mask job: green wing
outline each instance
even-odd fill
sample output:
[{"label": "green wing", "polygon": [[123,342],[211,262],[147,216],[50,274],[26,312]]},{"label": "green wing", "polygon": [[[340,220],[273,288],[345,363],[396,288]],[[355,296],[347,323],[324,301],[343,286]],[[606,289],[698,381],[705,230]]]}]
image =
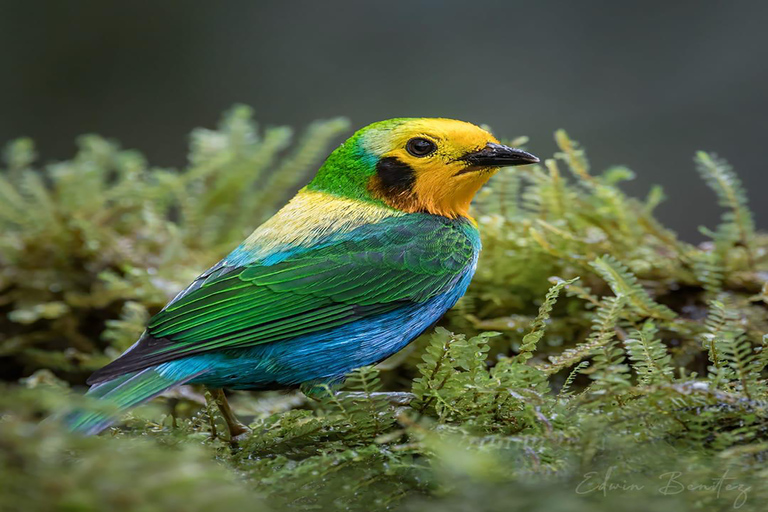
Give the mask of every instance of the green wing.
[{"label": "green wing", "polygon": [[356,230],[349,239],[298,252],[273,265],[255,263],[229,267],[225,260],[204,274],[150,321],[146,334],[134,348],[93,376],[93,382],[188,355],[214,350],[246,347],[276,341],[340,326],[369,316],[383,313],[411,303],[420,303],[452,289],[474,260],[476,250],[465,232],[454,223],[434,220],[431,216],[419,216],[419,222],[396,218]]}]

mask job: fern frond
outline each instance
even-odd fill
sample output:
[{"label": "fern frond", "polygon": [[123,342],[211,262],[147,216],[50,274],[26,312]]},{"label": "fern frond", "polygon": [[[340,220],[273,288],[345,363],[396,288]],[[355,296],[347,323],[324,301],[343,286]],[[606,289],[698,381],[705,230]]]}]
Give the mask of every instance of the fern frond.
[{"label": "fern frond", "polygon": [[524,336],[518,354],[515,359],[520,362],[524,362],[530,359],[538,343],[545,333],[546,323],[557,300],[562,289],[578,280],[578,277],[565,281],[559,281],[550,288],[543,302],[539,308],[538,314],[531,324],[529,333]]},{"label": "fern frond", "polygon": [[[354,371],[347,377],[346,384],[349,389],[361,392],[364,396],[361,401],[355,398],[345,399],[347,409],[356,427],[356,436],[375,438],[379,436],[395,422],[394,418],[389,412],[389,405],[384,398],[377,394],[382,387],[379,371],[375,366],[365,366]],[[359,405],[352,404],[359,401]]]},{"label": "fern frond", "polygon": [[585,392],[595,393],[596,392],[614,395],[620,394],[630,387],[629,367],[625,362],[625,354],[623,350],[613,338],[598,350],[593,358],[593,363],[590,368],[588,375],[593,380],[593,384]]},{"label": "fern frond", "polygon": [[752,264],[754,250],[753,243],[755,227],[753,217],[748,205],[747,195],[738,176],[727,162],[713,154],[700,151],[696,154],[695,160],[697,169],[704,180],[716,194],[720,205],[730,210],[723,215],[723,225],[733,225],[738,234],[738,240],[745,249]]},{"label": "fern frond", "polygon": [[595,177],[590,174],[590,166],[584,150],[580,147],[579,143],[571,139],[565,130],[560,129],[555,132],[555,140],[561,152],[556,154],[555,157],[565,161],[573,174],[583,184],[591,189],[596,183]]},{"label": "fern frond", "polygon": [[759,376],[755,372],[757,365],[757,355],[751,344],[744,333],[729,331],[724,334],[720,341],[720,351],[724,359],[732,370],[737,382],[735,389],[743,394],[747,399],[751,400],[754,393],[754,388],[757,384]]},{"label": "fern frond", "polygon": [[637,312],[643,316],[667,320],[675,318],[676,314],[666,306],[656,303],[638,282],[636,276],[630,271],[628,267],[610,255],[604,255],[590,263],[593,269],[606,281],[617,296],[621,295],[626,297],[630,306]]},{"label": "fern frond", "polygon": [[717,386],[734,386],[749,399],[755,391],[763,389],[760,373],[763,369],[763,361],[765,357],[761,355],[759,350],[753,348],[740,324],[740,318],[737,312],[721,301],[713,300],[709,303],[710,311],[705,324],[706,331],[703,335],[704,346],[708,349],[709,358],[712,363],[709,369],[709,378]]},{"label": "fern frond", "polygon": [[718,383],[725,381],[731,380],[733,376],[721,352],[721,340],[732,333],[737,330],[736,323],[738,319],[734,311],[725,307],[721,301],[712,300],[709,304],[709,313],[705,322],[705,331],[702,335],[702,342],[703,348],[707,350],[709,360],[712,364],[708,375],[710,379]]},{"label": "fern frond", "polygon": [[447,381],[452,370],[449,359],[449,351],[451,344],[457,339],[454,335],[442,327],[438,327],[431,337],[422,357],[423,362],[416,366],[420,375],[413,380],[412,391],[416,397],[413,406],[419,410],[423,411],[435,400],[435,394],[441,390]]},{"label": "fern frond", "polygon": [[672,382],[673,370],[670,356],[665,345],[656,336],[658,331],[654,323],[650,320],[645,322],[640,330],[636,330],[631,333],[629,338],[624,341],[624,345],[627,349],[632,366],[638,377],[640,384],[645,385],[650,385],[662,382]]},{"label": "fern frond", "polygon": [[546,374],[550,375],[580,362],[590,356],[613,340],[616,328],[623,309],[627,306],[627,299],[623,294],[615,297],[604,297],[595,311],[591,333],[585,341],[554,356],[549,356],[549,362],[535,366]]},{"label": "fern frond", "polygon": [[599,343],[593,351],[594,356],[589,371],[581,371],[588,374],[593,383],[587,391],[612,394],[618,394],[630,386],[629,371],[629,366],[625,364],[625,355],[623,349],[617,344],[616,335],[617,326],[620,316],[620,311],[629,301],[622,295],[605,298],[603,307],[597,309],[597,320],[589,339]]},{"label": "fern frond", "polygon": [[692,254],[694,272],[697,279],[705,290],[714,297],[722,291],[725,271],[721,261],[720,254],[713,251],[697,251]]},{"label": "fern frond", "polygon": [[561,399],[570,397],[572,394],[571,387],[577,376],[590,365],[588,361],[581,361],[573,368],[564,382],[561,388],[558,393],[557,398]]}]

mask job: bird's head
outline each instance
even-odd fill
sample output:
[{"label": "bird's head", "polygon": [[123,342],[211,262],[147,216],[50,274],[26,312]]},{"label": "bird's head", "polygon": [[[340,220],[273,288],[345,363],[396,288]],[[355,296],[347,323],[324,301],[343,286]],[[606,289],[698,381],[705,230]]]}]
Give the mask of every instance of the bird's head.
[{"label": "bird's head", "polygon": [[470,203],[477,191],[501,167],[537,163],[539,159],[524,151],[501,145],[492,134],[473,124],[449,119],[401,118],[374,123],[358,131],[331,154],[307,189],[368,201],[382,202],[396,209],[407,212],[426,212],[453,218],[467,216]]}]

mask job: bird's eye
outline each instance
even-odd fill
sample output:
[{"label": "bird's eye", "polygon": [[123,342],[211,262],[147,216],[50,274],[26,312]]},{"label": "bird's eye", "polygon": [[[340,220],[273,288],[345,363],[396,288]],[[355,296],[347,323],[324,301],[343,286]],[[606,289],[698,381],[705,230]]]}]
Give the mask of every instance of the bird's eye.
[{"label": "bird's eye", "polygon": [[424,157],[431,154],[437,150],[437,145],[430,140],[423,138],[413,138],[408,141],[406,145],[406,149],[408,153],[416,157]]}]

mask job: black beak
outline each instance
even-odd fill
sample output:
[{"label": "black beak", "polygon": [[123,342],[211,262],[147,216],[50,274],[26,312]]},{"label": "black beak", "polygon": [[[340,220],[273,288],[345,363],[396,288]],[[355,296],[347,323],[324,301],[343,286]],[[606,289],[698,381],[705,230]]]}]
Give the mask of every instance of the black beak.
[{"label": "black beak", "polygon": [[460,158],[472,167],[494,167],[515,166],[537,163],[541,160],[535,156],[524,151],[499,144],[493,143],[488,143],[485,148],[478,151],[469,153]]}]

